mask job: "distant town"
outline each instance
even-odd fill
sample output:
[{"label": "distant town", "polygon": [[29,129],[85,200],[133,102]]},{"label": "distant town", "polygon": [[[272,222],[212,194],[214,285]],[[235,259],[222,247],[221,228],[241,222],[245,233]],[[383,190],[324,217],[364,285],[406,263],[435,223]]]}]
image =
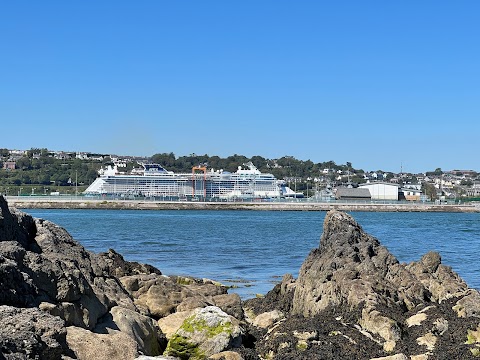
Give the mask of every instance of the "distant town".
[{"label": "distant town", "polygon": [[300,160],[290,156],[285,156],[278,159],[267,159],[260,156],[247,157],[237,154],[224,158],[217,156],[191,154],[178,157],[171,153],[161,153],[146,157],[124,156],[83,152],[53,151],[46,149],[33,148],[28,150],[0,149],[0,193],[6,195],[25,196],[55,194],[81,194],[99,175],[100,170],[109,167],[119,174],[127,174],[142,168],[146,164],[159,164],[167,170],[177,173],[191,173],[193,168],[198,167],[229,172],[233,172],[245,164],[251,163],[263,173],[273,174],[277,179],[283,179],[295,195],[309,198],[345,200],[377,200],[459,202],[480,199],[480,173],[470,169],[443,170],[439,168],[433,170],[415,174],[404,172],[396,173],[379,170],[372,170],[355,169],[351,163],[337,164],[333,161],[315,163],[310,160]]}]

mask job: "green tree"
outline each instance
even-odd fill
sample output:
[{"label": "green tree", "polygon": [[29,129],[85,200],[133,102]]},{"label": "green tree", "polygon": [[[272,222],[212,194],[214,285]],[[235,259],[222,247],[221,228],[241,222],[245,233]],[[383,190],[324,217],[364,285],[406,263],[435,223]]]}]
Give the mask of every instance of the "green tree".
[{"label": "green tree", "polygon": [[436,168],[434,172],[435,175],[439,175],[438,176],[443,174],[443,170],[442,172],[441,168]]},{"label": "green tree", "polygon": [[443,174],[443,170],[442,172],[441,168],[437,168],[432,172],[433,171],[427,172],[426,171],[426,175],[429,176],[439,176]]},{"label": "green tree", "polygon": [[166,153],[156,154],[151,157],[151,162],[154,163],[159,164],[169,169],[173,168],[175,166],[176,158],[173,152],[169,153]]},{"label": "green tree", "polygon": [[250,160],[249,159],[243,155],[234,154],[234,155],[227,157],[226,162],[225,170],[233,172],[237,170],[238,166],[240,166],[245,163],[246,163]]},{"label": "green tree", "polygon": [[338,167],[334,161],[333,160],[329,160],[331,161],[328,161],[324,163],[324,167],[329,169],[333,169],[337,170],[337,166]]},{"label": "green tree", "polygon": [[261,169],[265,169],[267,164],[267,160],[261,156],[253,156],[250,160],[257,168]]},{"label": "green tree", "polygon": [[89,169],[85,175],[83,183],[89,184],[93,182],[98,176],[98,172],[93,169]]},{"label": "green tree", "polygon": [[47,173],[43,173],[38,176],[36,183],[44,185],[50,185],[51,181],[51,178],[49,174]]},{"label": "green tree", "polygon": [[351,180],[353,183],[360,184],[364,183],[367,181],[361,176],[356,175],[352,176]]},{"label": "green tree", "polygon": [[113,164],[112,160],[110,156],[105,156],[103,159],[102,164],[105,165],[113,165]]},{"label": "green tree", "polygon": [[224,168],[225,166],[225,161],[218,156],[211,156],[208,161],[208,163],[209,167],[215,169],[219,170]]},{"label": "green tree", "polygon": [[28,173],[23,173],[21,179],[23,184],[31,184],[32,182],[30,177]]},{"label": "green tree", "polygon": [[432,200],[436,199],[437,194],[437,190],[433,184],[424,182],[422,185],[421,190],[424,194]]},{"label": "green tree", "polygon": [[16,161],[16,166],[19,168],[17,169],[26,170],[31,169],[31,160],[27,157],[22,157]]}]

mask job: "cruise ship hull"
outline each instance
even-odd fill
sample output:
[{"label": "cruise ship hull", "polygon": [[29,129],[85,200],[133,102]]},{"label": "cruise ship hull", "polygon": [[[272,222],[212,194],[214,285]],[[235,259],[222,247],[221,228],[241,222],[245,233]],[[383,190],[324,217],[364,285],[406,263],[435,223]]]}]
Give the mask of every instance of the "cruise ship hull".
[{"label": "cruise ship hull", "polygon": [[212,172],[208,173],[176,174],[169,172],[156,174],[134,175],[123,175],[119,174],[103,175],[96,179],[86,190],[84,194],[110,194],[124,196],[170,197],[183,198],[228,199],[263,198],[273,198],[280,197],[282,181],[277,180],[273,175],[259,173],[257,169],[257,173],[252,174],[246,173],[224,173]]}]

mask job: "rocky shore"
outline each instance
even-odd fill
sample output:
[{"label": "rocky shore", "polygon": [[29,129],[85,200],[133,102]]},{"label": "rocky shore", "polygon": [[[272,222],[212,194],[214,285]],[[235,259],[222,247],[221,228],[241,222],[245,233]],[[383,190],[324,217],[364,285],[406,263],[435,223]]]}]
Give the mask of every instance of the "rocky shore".
[{"label": "rocky shore", "polygon": [[399,263],[378,240],[364,232],[351,216],[336,210],[327,213],[319,246],[311,251],[301,268],[298,279],[288,275],[264,297],[242,301],[237,294],[228,294],[227,288],[212,280],[165,276],[153,266],[126,261],[113,250],[99,254],[87,251],[62,228],[48,221],[34,218],[12,207],[0,196],[0,346],[0,359],[224,359],[228,360],[273,359],[385,359],[390,360],[467,359],[480,357],[480,293],[470,288],[451,268],[441,263],[441,255],[432,252],[424,255],[419,261],[408,264]]}]

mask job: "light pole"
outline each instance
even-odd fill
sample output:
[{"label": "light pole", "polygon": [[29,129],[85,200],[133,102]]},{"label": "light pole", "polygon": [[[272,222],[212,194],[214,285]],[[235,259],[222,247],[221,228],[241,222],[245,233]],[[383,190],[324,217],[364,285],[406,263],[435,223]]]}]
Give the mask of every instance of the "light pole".
[{"label": "light pole", "polygon": [[294,181],[295,183],[295,194],[293,194],[293,196],[296,200],[297,196],[297,179],[296,176]]}]

